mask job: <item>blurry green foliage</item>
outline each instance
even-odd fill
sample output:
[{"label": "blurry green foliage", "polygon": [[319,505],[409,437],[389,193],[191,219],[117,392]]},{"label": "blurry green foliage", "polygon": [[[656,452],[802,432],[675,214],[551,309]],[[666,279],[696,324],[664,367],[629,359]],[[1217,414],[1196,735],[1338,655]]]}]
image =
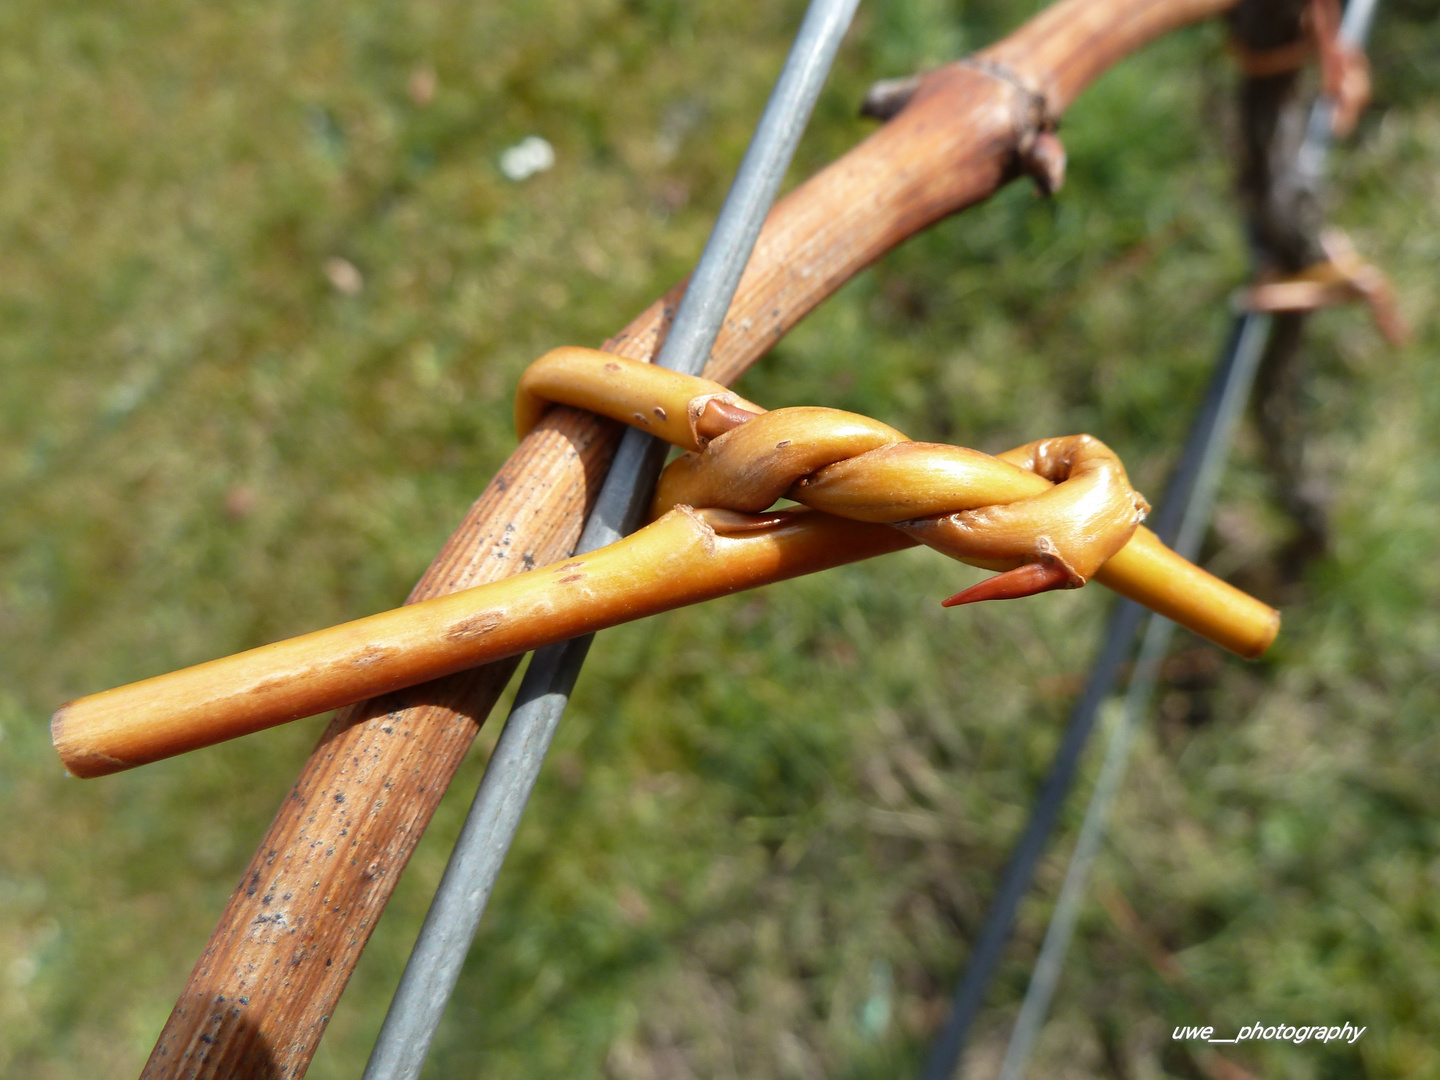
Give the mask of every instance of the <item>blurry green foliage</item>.
[{"label": "blurry green foliage", "polygon": [[[59,700],[397,604],[512,445],[508,396],[523,365],[554,344],[597,344],[692,265],[799,19],[800,3],[554,0],[532,3],[85,4],[11,0],[0,13],[0,722],[0,1074],[52,1079],[136,1072],[240,871],[321,726],[317,719],[105,781],[63,779],[44,726]],[[1100,589],[946,613],[936,601],[976,575],[926,552],[912,552],[607,632],[594,652],[439,1038],[427,1076],[890,1077],[913,1072],[934,1029],[1092,650],[1108,600]],[[1097,904],[1088,910],[1036,1068],[1067,1075],[1196,1076],[1202,1064],[1168,1037],[1175,1023],[1344,1022],[1370,1026],[1352,1049],[1250,1045],[1232,1055],[1258,1075],[1309,1078],[1440,1073],[1440,939],[1433,899],[1440,876],[1440,568],[1440,382],[1435,379],[1440,40],[1431,3],[1386,0],[1374,50],[1378,104],[1336,162],[1335,217],[1393,274],[1417,340],[1392,353],[1357,310],[1316,317],[1310,338],[1308,465],[1334,503],[1334,551],[1306,568],[1286,563],[1287,522],[1253,436],[1241,439],[1209,553],[1215,568],[1286,606],[1286,635],[1263,663],[1207,662],[1165,686],[1136,762],[1098,886],[1124,895],[1185,976],[1170,986]],[[1226,297],[1246,271],[1225,143],[1232,76],[1213,25],[1158,43],[1102,79],[1066,118],[1069,183],[1052,203],[1019,186],[916,239],[842,290],[747,377],[741,390],[766,404],[819,403],[869,412],[919,437],[998,449],[1043,435],[1088,429],[1121,450],[1142,489],[1158,493],[1226,327]],[[870,130],[853,112],[865,86],[993,41],[1035,6],[919,0],[863,7],[793,170],[808,175]],[[491,729],[441,807],[331,1024],[311,1076],[357,1076],[478,776]],[[1047,860],[979,1034],[971,1076],[993,1072],[1058,882],[1067,840]],[[503,179],[499,153],[532,133],[554,144],[556,167],[517,185]]]}]

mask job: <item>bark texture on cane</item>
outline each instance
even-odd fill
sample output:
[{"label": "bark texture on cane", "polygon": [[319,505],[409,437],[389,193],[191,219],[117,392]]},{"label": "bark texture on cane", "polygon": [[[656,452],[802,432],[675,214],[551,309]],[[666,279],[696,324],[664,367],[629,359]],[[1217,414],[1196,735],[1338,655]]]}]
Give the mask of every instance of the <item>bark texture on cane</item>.
[{"label": "bark texture on cane", "polygon": [[[344,710],[332,722],[286,798],[224,911],[146,1065],[145,1076],[256,1078],[302,1076],[349,976],[435,806],[516,664],[506,661]],[[1063,0],[973,62],[948,65],[926,76],[910,104],[874,135],[790,194],[771,211],[706,372],[715,381],[730,383],[800,319],[866,265],[928,224],[986,198],[1018,173],[1020,154],[1089,82],[1119,59],[1169,30],[1225,11],[1234,0]],[[437,596],[568,555],[615,444],[616,425],[567,409],[553,411],[522,443],[470,511],[413,592],[411,600]],[[605,344],[608,351],[638,359],[651,358],[681,285]]]}]

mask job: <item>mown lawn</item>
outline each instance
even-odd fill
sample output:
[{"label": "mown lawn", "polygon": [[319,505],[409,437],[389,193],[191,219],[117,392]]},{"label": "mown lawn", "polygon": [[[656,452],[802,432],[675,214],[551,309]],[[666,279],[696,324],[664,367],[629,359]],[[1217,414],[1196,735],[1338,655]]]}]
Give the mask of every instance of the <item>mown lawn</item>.
[{"label": "mown lawn", "polygon": [[[789,42],[801,3],[572,0],[520,3],[111,5],[13,0],[0,6],[0,997],[0,1076],[74,1078],[137,1073],[249,854],[324,724],[319,718],[102,781],[65,779],[48,743],[47,716],[61,700],[397,604],[513,444],[509,398],[521,368],[552,345],[598,343],[692,266]],[[896,1077],[916,1072],[1093,650],[1110,598],[1100,589],[942,612],[937,601],[979,575],[920,550],[606,632],[596,646],[432,1056],[426,1076]],[[1392,274],[1416,337],[1391,351],[1358,309],[1323,313],[1310,327],[1305,471],[1333,508],[1330,552],[1304,565],[1286,555],[1294,533],[1253,430],[1242,435],[1206,556],[1215,569],[1285,607],[1284,637],[1265,661],[1245,665],[1184,640],[1142,742],[1066,975],[1034,1075],[1213,1076],[1214,1063],[1169,1038],[1175,1024],[1354,1023],[1369,1030],[1352,1048],[1248,1045],[1225,1054],[1260,1077],[1440,1076],[1440,730],[1440,320],[1432,297],[1440,244],[1440,38],[1431,1],[1385,2],[1374,54],[1379,102],[1335,161],[1334,218]],[[867,412],[917,437],[997,450],[1044,435],[1089,430],[1120,450],[1141,490],[1158,495],[1220,342],[1247,257],[1229,185],[1230,69],[1218,25],[1162,41],[1104,78],[1066,119],[1070,180],[1053,203],[1019,186],[909,244],[841,291],[746,377],[740,392],[769,405],[824,404]],[[1035,4],[908,2],[864,6],[795,164],[803,177],[870,130],[854,111],[869,81],[956,56],[1017,25]],[[331,1023],[311,1076],[357,1077],[494,737],[488,729],[440,810]],[[966,1075],[993,1076],[1063,869],[1079,806],[1027,905]],[[530,134],[554,145],[555,168],[517,184],[501,174],[500,154]]]}]

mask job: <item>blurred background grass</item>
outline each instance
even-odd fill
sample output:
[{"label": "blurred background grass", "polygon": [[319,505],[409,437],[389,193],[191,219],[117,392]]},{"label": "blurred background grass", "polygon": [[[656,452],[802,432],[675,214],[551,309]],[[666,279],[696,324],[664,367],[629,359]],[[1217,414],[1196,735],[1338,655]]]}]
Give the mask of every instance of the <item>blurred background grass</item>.
[{"label": "blurred background grass", "polygon": [[[0,7],[0,1044],[0,1075],[66,1079],[137,1072],[256,841],[323,725],[321,718],[99,782],[66,780],[48,745],[47,714],[63,699],[397,604],[513,444],[508,398],[523,365],[552,345],[597,343],[692,266],[799,19],[801,3],[567,0],[521,3],[95,4],[14,0]],[[937,600],[979,575],[920,550],[606,632],[588,666],[431,1058],[427,1076],[892,1077],[916,1070],[1093,650],[1109,597],[1098,589],[942,613]],[[1216,569],[1286,607],[1285,635],[1266,661],[1246,665],[1184,643],[1142,742],[1097,884],[1112,911],[1088,906],[1036,1070],[1072,1076],[1204,1076],[1205,1062],[1169,1039],[1173,1024],[1334,1023],[1369,1025],[1355,1047],[1246,1046],[1231,1057],[1262,1076],[1440,1076],[1440,788],[1440,616],[1440,387],[1433,270],[1440,258],[1440,39],[1434,2],[1386,0],[1373,50],[1379,101],[1335,163],[1335,217],[1393,276],[1418,334],[1408,350],[1389,351],[1359,310],[1318,316],[1308,338],[1306,469],[1333,504],[1333,550],[1308,566],[1285,556],[1293,532],[1252,432],[1241,438],[1208,554]],[[1246,271],[1227,148],[1233,78],[1218,25],[1165,40],[1106,76],[1067,117],[1070,181],[1054,203],[1018,187],[916,240],[846,287],[748,375],[741,392],[771,406],[816,402],[871,413],[915,436],[996,450],[1047,434],[1090,430],[1121,451],[1141,489],[1157,496],[1225,330],[1227,296]],[[804,177],[865,135],[854,111],[866,85],[983,46],[1033,12],[1032,3],[911,1],[863,6],[792,172]],[[419,848],[322,1043],[311,1076],[358,1076],[494,736],[487,729]],[[1062,872],[1068,838],[1048,857],[980,1029],[969,1076],[992,1075]],[[502,150],[535,133],[555,146],[555,168],[514,184],[497,167]],[[1179,964],[1171,983],[1147,960],[1146,941]]]}]

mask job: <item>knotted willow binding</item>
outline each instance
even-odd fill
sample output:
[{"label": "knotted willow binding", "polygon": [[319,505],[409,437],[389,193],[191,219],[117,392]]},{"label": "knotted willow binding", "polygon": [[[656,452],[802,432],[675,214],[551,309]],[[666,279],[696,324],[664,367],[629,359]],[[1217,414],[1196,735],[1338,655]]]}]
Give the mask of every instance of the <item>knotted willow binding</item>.
[{"label": "knotted willow binding", "polygon": [[[143,764],[686,604],[922,543],[953,557],[1003,573],[946,601],[953,604],[1080,586],[1093,577],[1244,657],[1262,653],[1278,632],[1278,613],[1176,555],[1140,524],[1149,506],[1133,489],[1117,456],[1101,442],[1086,435],[1040,440],[998,456],[946,445],[914,442],[887,425],[857,414],[822,408],[761,409],[715,383],[593,350],[569,348],[547,353],[522,376],[516,407],[518,432],[527,434],[551,402],[574,405],[633,424],[689,451],[662,474],[648,527],[608,547],[537,570],[76,700],[59,709],[51,722],[54,744],[71,773],[92,777]],[[804,507],[765,512],[784,496]]]}]

